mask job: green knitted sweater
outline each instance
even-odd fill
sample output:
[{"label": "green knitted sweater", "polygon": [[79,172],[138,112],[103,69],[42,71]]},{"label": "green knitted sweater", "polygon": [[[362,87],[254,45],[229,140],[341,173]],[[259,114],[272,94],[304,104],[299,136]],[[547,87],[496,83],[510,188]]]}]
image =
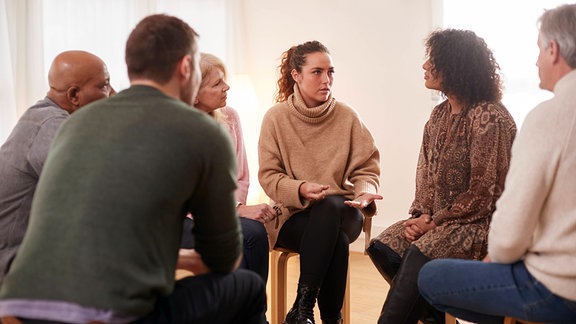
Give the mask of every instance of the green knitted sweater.
[{"label": "green knitted sweater", "polygon": [[194,214],[196,248],[212,271],[225,273],[231,271],[242,250],[241,232],[235,211],[236,165],[232,146],[226,131],[207,115],[151,87],[134,86],[108,99],[95,102],[78,111],[63,125],[52,146],[34,199],[28,232],[0,292],[0,301],[21,300],[61,301],[127,315],[141,316],[152,310],[158,297],[170,294],[174,285],[175,270],[182,231],[182,222],[187,212]]}]

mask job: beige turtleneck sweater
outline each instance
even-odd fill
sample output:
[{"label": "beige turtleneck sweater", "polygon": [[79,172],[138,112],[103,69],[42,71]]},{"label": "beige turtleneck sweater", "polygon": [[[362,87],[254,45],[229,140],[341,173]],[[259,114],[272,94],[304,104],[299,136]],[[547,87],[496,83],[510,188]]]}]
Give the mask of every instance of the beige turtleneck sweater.
[{"label": "beige turtleneck sweater", "polygon": [[[299,186],[306,181],[329,185],[328,195],[339,195],[352,199],[363,193],[377,194],[380,173],[379,160],[379,152],[369,131],[353,109],[331,98],[320,107],[306,108],[296,85],[295,92],[287,101],[279,103],[271,108],[263,118],[259,142],[259,181],[265,192],[272,200],[275,207],[281,214],[276,221],[266,224],[271,249],[274,247],[280,228],[291,215],[310,206],[311,202],[301,198],[299,194]],[[373,216],[377,210],[373,203],[362,211],[367,216]]]}]

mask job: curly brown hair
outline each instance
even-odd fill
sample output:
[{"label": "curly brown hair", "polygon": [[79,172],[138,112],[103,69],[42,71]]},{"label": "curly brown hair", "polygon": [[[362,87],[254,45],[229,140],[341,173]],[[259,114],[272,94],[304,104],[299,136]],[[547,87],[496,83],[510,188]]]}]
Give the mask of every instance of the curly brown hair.
[{"label": "curly brown hair", "polygon": [[298,73],[302,73],[302,67],[306,62],[306,55],[319,52],[323,53],[330,54],[328,50],[324,45],[317,41],[309,41],[296,46],[292,46],[289,50],[285,51],[282,56],[281,63],[278,68],[280,76],[277,82],[277,93],[275,97],[276,102],[282,102],[288,99],[288,98],[294,91],[293,89],[295,81],[292,77],[291,72],[295,69]]},{"label": "curly brown hair", "polygon": [[502,97],[502,85],[499,66],[484,40],[471,31],[467,30],[447,29],[432,32],[425,41],[426,53],[432,66],[432,73],[441,77],[441,90],[444,96],[453,96],[466,106],[486,101],[500,101]]}]

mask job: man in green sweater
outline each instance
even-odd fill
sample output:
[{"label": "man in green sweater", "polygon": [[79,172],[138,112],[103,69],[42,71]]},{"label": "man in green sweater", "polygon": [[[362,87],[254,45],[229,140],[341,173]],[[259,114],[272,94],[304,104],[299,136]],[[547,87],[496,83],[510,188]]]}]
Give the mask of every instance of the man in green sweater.
[{"label": "man in green sweater", "polygon": [[[93,321],[109,323],[265,323],[266,298],[264,282],[254,273],[235,269],[241,257],[242,239],[235,208],[236,171],[234,153],[226,131],[211,118],[190,106],[197,92],[200,80],[196,34],[192,28],[178,18],[164,15],[153,15],[142,20],[130,34],[126,47],[126,60],[131,87],[112,98],[88,105],[73,115],[63,126],[54,141],[35,195],[28,232],[0,291],[0,316],[17,318],[24,323],[85,323]],[[179,259],[179,250],[183,221],[188,211],[194,215],[196,248]],[[175,282],[175,272],[177,264],[197,274]]]}]

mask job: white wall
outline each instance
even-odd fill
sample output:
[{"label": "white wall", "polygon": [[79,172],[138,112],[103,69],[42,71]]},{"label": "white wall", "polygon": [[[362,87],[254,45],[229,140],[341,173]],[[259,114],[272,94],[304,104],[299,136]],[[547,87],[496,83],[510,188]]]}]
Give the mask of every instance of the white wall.
[{"label": "white wall", "polygon": [[[377,234],[390,224],[406,216],[413,197],[415,170],[423,126],[432,108],[432,92],[424,88],[423,79],[424,39],[439,19],[442,0],[403,1],[399,0],[299,0],[288,1],[268,0],[209,0],[194,2],[186,0],[130,1],[114,2],[118,12],[122,12],[125,19],[112,19],[110,24],[101,25],[88,23],[101,16],[112,0],[96,2],[85,1],[80,12],[63,0],[53,1],[51,6],[42,7],[42,0],[0,0],[0,4],[18,5],[19,10],[10,9],[10,14],[0,15],[0,35],[5,32],[6,18],[14,16],[19,21],[30,16],[30,10],[44,10],[47,18],[36,35],[45,34],[51,47],[43,52],[46,66],[59,51],[75,48],[92,51],[106,59],[116,91],[128,87],[123,56],[123,46],[126,37],[137,20],[146,13],[157,11],[175,15],[189,22],[201,35],[201,49],[221,56],[233,72],[248,75],[254,86],[256,100],[229,102],[241,112],[250,164],[252,188],[250,198],[252,202],[263,199],[257,180],[257,141],[262,116],[273,103],[273,97],[276,87],[276,72],[281,54],[291,46],[313,39],[319,40],[331,50],[336,70],[333,96],[355,108],[372,132],[381,153],[381,190],[384,200],[378,203],[379,211],[373,222],[373,235]],[[41,68],[30,71],[36,82],[20,88],[26,90],[28,103],[19,105],[24,109],[43,95],[47,89],[45,73],[38,73]],[[70,18],[54,22],[56,3],[60,10],[75,11],[75,17],[88,14],[90,19],[79,18],[86,23],[79,35],[53,38],[52,35],[65,35],[75,20]],[[227,47],[226,32],[238,36],[230,50],[220,50]],[[95,34],[110,35],[103,43],[86,36]],[[27,39],[25,29],[16,29],[17,39]],[[242,12],[227,16],[226,8],[240,8]],[[0,111],[2,121],[9,118],[13,124],[15,118]],[[42,41],[32,37],[29,41],[41,48]],[[40,91],[29,91],[32,84],[37,84]],[[362,249],[362,240],[352,248]],[[10,90],[2,88],[0,94]],[[9,128],[2,125],[2,132]]]},{"label": "white wall", "polygon": [[[254,84],[259,106],[256,114],[241,114],[249,154],[253,160],[257,158],[257,135],[262,116],[273,103],[273,95],[276,88],[276,73],[281,53],[293,45],[315,39],[325,44],[331,52],[335,66],[334,96],[357,110],[373,134],[381,154],[381,190],[384,200],[378,203],[379,213],[373,220],[373,235],[377,234],[390,224],[407,216],[408,209],[413,199],[415,170],[423,128],[433,105],[431,92],[424,87],[422,65],[424,57],[424,39],[433,27],[437,1],[367,0],[354,1],[346,0],[294,0],[289,2],[265,0],[246,0],[244,4],[247,69]],[[356,250],[363,248],[362,240],[352,247]],[[250,168],[254,177],[258,167],[254,166]],[[258,186],[257,181],[252,181],[252,186]]]}]

